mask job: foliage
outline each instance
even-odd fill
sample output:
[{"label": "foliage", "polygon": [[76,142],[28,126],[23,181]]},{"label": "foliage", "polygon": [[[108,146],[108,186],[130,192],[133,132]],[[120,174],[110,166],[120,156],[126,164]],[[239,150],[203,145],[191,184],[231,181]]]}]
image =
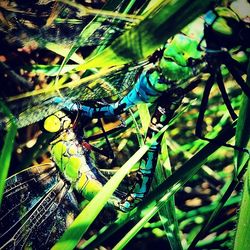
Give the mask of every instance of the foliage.
[{"label": "foliage", "polygon": [[[235,171],[233,167],[233,150],[222,145],[228,141],[233,144],[236,122],[231,125],[229,116],[217,89],[213,87],[209,101],[209,108],[206,112],[207,133],[209,137],[218,139],[217,143],[201,141],[193,135],[205,83],[203,82],[185,97],[184,103],[171,123],[162,128],[160,132],[144,145],[143,141],[149,122],[149,115],[153,113],[154,105],[149,106],[142,104],[130,111],[133,116],[126,114],[122,116],[127,126],[125,130],[107,135],[117,158],[112,163],[106,158],[99,155],[94,156],[97,165],[105,171],[112,170],[112,177],[97,195],[89,202],[83,205],[83,210],[52,249],[92,249],[96,247],[104,247],[108,249],[151,249],[163,245],[168,249],[194,249],[216,249],[232,248],[232,243],[235,236],[230,231],[236,227],[236,211],[240,201],[241,180],[245,170],[249,155],[236,151],[235,156]],[[76,92],[81,88],[82,92],[80,97],[86,101],[95,102],[90,94],[92,90],[100,90],[100,96],[109,100],[121,98],[131,86],[122,86],[109,84],[108,80],[117,75],[122,75],[127,68],[124,63],[145,59],[166,42],[168,38],[182,29],[188,32],[187,24],[208,9],[212,1],[176,1],[147,1],[139,8],[134,1],[118,1],[112,0],[102,7],[101,11],[68,1],[58,1],[65,5],[73,7],[83,16],[94,16],[89,23],[83,18],[62,20],[55,18],[58,23],[87,22],[86,26],[82,25],[74,39],[67,44],[40,42],[39,47],[27,52],[29,45],[25,44],[21,51],[10,47],[1,52],[11,70],[20,74],[22,81],[14,74],[9,74],[7,80],[11,87],[7,90],[3,89],[3,97],[6,101],[0,103],[1,110],[8,122],[7,133],[1,131],[1,140],[2,148],[0,154],[1,169],[0,174],[0,202],[2,195],[8,170],[10,164],[10,174],[18,172],[32,164],[49,161],[50,153],[47,147],[53,136],[27,122],[28,126],[19,129],[16,135],[17,126],[7,106],[18,108],[27,102],[28,107],[23,116],[23,121],[28,120],[28,114],[32,115],[38,113],[37,107],[43,107],[45,99],[58,95],[64,96],[69,92],[73,94],[68,97],[77,99]],[[103,219],[101,212],[106,203],[125,177],[132,174],[141,158],[158,137],[164,133],[162,149],[155,177],[155,184],[150,193],[138,206],[128,213],[118,212],[118,220],[102,225],[98,219]],[[240,114],[236,132],[236,144],[240,147],[246,147],[249,140],[249,98],[245,96],[241,99],[241,91],[237,88],[231,76],[225,73],[224,77],[233,108]],[[122,30],[114,43],[102,44],[96,47],[92,45],[83,45],[101,26],[103,17],[108,23],[112,17],[111,25],[118,27],[123,22]],[[243,207],[248,207],[248,181],[245,180],[242,205],[234,249],[244,249],[241,239],[250,239],[246,235],[249,231],[249,223],[246,227],[241,223],[250,219]],[[97,135],[100,131],[97,121],[93,119],[87,123],[84,129],[88,135]],[[110,120],[104,119],[104,127],[108,130],[120,123],[119,119]],[[98,148],[105,148],[106,141],[102,138],[92,142]],[[22,60],[17,66],[13,61],[12,49]],[[103,40],[113,40],[108,35],[104,35]],[[27,84],[32,81],[32,88]],[[135,70],[132,64],[130,71]],[[177,25],[172,25],[173,19]],[[117,13],[116,8],[121,8]]]}]

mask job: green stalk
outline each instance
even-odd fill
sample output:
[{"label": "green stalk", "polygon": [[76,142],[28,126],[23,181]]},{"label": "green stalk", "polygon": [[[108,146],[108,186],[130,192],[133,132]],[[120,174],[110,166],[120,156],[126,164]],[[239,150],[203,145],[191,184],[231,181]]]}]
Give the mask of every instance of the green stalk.
[{"label": "green stalk", "polygon": [[[244,184],[241,207],[240,208],[239,218],[234,245],[234,250],[242,250],[249,249],[250,241],[250,217],[249,213],[250,201],[250,173],[249,158],[249,154],[244,154],[241,152],[235,152],[235,163],[238,171],[240,171],[244,166],[248,164],[248,169],[245,177]],[[249,137],[250,139],[250,117],[249,113],[250,107],[250,98],[243,94],[243,99],[240,111],[239,118],[236,133],[236,145],[243,147],[249,147],[250,142]],[[248,66],[247,83],[250,87],[250,61]]]},{"label": "green stalk", "polygon": [[10,111],[5,104],[1,101],[0,102],[0,111],[6,115],[9,119],[10,123],[10,125],[8,128],[4,143],[2,150],[0,154],[0,208],[4,191],[5,184],[8,173],[9,168],[13,149],[15,136],[17,131],[17,127],[13,116]]},{"label": "green stalk", "polygon": [[169,200],[175,192],[176,193],[182,187],[181,183],[179,183],[172,188],[170,192],[164,195],[151,210],[147,212],[145,216],[130,230],[118,243],[114,248],[113,246],[113,250],[117,250],[124,249],[124,248],[134,236],[138,233],[140,229],[144,227],[147,222],[158,212],[169,202]]},{"label": "green stalk", "polygon": [[136,0],[131,0],[123,12],[125,14],[129,13],[129,12],[133,6],[135,4]]},{"label": "green stalk", "polygon": [[[80,248],[83,249],[92,249],[102,243],[106,239],[108,238],[132,219],[140,216],[143,210],[152,204],[157,200],[162,198],[161,197],[170,189],[174,192],[170,193],[172,194],[185,184],[201,167],[206,161],[208,157],[216,151],[221,145],[209,143],[203,148],[183,165],[182,167],[177,170],[170,176],[161,184],[154,190],[140,203],[138,207],[133,210],[128,214],[124,214],[120,219],[110,226],[107,226],[101,229],[98,234],[91,238],[83,244]],[[222,130],[216,138],[216,140],[221,141],[221,143],[225,143],[234,136],[235,132],[234,126],[230,126],[229,128]],[[158,211],[153,206],[154,212]]]},{"label": "green stalk", "polygon": [[60,249],[68,250],[73,249],[77,244],[83,235],[85,233],[101,211],[113,193],[117,188],[126,175],[129,173],[132,168],[142,157],[149,149],[154,142],[165,132],[169,125],[166,125],[151,139],[136,152],[116,173],[104,186],[102,189],[90,202],[78,216],[70,226],[64,233],[60,240],[53,246],[52,250],[62,250]]},{"label": "green stalk", "polygon": [[[232,238],[233,233],[232,231],[230,232],[223,233],[214,237],[209,237],[209,238],[202,241],[198,244],[199,249],[215,249],[210,246],[210,245],[216,242],[220,242],[218,241],[225,242],[229,242],[227,245],[230,244],[230,239],[231,238]],[[228,248],[215,248],[218,249],[231,249],[227,247]]]},{"label": "green stalk", "polygon": [[[134,236],[138,233],[140,229],[142,229],[149,220],[158,212],[160,216],[166,235],[172,248],[176,250],[181,250],[182,248],[181,242],[179,236],[178,223],[175,211],[175,204],[173,194],[177,192],[182,186],[181,184],[173,187],[169,192],[165,194],[155,206],[147,212],[145,216],[123,237],[113,249],[116,250],[123,249]],[[166,140],[166,136],[164,136],[162,142],[162,146],[161,159],[159,159],[157,164],[154,182],[153,185],[153,189],[155,188],[165,180],[164,176],[171,176],[171,169],[167,149]],[[160,163],[162,162],[165,169],[164,172],[163,168]]]},{"label": "green stalk", "polygon": [[[170,197],[168,202],[162,206],[158,213],[160,218],[170,245],[172,249],[178,250],[182,250],[181,240],[180,239],[178,221],[175,209],[175,203],[174,196]],[[172,174],[171,165],[168,152],[167,143],[167,133],[166,131],[162,139],[161,148],[162,146],[161,151],[160,158],[157,165],[155,173],[154,181],[152,187],[155,188],[164,181],[168,177]],[[162,165],[161,163],[163,163],[163,167]]]},{"label": "green stalk", "polygon": [[199,232],[194,239],[190,245],[188,249],[194,249],[194,248],[198,242],[199,241],[203,238],[210,228],[213,222],[218,218],[223,207],[225,207],[225,204],[230,197],[232,193],[238,185],[240,183],[240,179],[241,179],[245,171],[245,169],[242,169],[240,173],[237,175],[237,179],[233,179],[226,191],[223,195],[218,204],[214,210],[206,223]]}]

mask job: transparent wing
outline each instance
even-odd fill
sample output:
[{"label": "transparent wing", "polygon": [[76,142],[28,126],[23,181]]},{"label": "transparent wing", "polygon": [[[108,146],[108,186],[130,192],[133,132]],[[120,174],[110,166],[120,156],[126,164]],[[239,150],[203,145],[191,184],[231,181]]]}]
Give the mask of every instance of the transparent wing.
[{"label": "transparent wing", "polygon": [[[106,75],[93,81],[88,81],[85,83],[72,88],[66,86],[60,89],[60,94],[68,99],[70,98],[72,101],[77,100],[83,101],[99,99],[119,94],[126,90],[134,84],[136,77],[143,68],[147,62],[145,61],[134,65],[125,66],[120,69]],[[53,103],[53,97],[58,96],[58,91],[53,91],[48,93],[42,93],[38,95],[31,97],[24,98],[8,103],[8,106],[12,113],[16,117],[16,121],[18,128],[23,127],[34,123],[39,121],[64,107],[63,103],[59,104]],[[2,127],[7,125],[9,121],[4,117],[0,114],[0,118],[2,122]]]},{"label": "transparent wing", "polygon": [[[146,7],[148,3],[142,4],[136,4],[134,9],[131,9],[131,15],[122,13],[128,4],[126,1],[118,1],[112,0],[103,5],[103,1],[97,1],[80,4],[68,2],[64,3],[51,1],[35,1],[32,3],[19,3],[11,2],[3,6],[3,10],[4,19],[0,26],[0,33],[4,33],[1,39],[5,39],[8,44],[21,42],[23,47],[27,44],[32,47],[33,45],[43,49],[49,43],[63,44],[69,47],[73,45],[84,49],[84,53],[88,53],[99,47],[104,48],[110,45],[110,43],[133,25],[139,20],[137,15]],[[82,85],[63,87],[60,91],[61,95],[68,98],[84,100],[90,100],[102,98],[120,93],[133,83],[133,75],[137,72],[133,72],[134,65],[130,67],[126,66],[109,74],[98,77],[93,80],[86,80]],[[23,98],[12,102],[7,101],[10,109],[17,119],[17,124],[19,128],[37,122],[61,108],[61,107],[52,103],[50,98],[59,94],[58,91],[43,92],[36,95],[35,96]],[[0,128],[6,126],[9,121],[0,114]],[[6,32],[6,24],[8,24],[8,32]]]},{"label": "transparent wing", "polygon": [[0,243],[1,249],[22,249],[29,246],[33,249],[47,249],[52,246],[55,242],[62,234],[70,223],[79,212],[77,202],[72,192],[69,191],[70,185],[60,177],[58,172],[53,164],[45,164],[36,166],[30,168],[9,178],[7,181],[6,189],[0,213]]},{"label": "transparent wing", "polygon": [[[120,5],[115,2],[113,6],[109,6],[109,11],[101,10],[106,7],[100,2],[96,8],[91,9],[83,3],[84,4],[65,4],[61,2],[51,1],[34,1],[30,3],[11,1],[8,5],[1,5],[3,14],[3,22],[0,23],[0,32],[4,35],[4,39],[10,44],[18,47],[33,43],[33,46],[44,48],[49,43],[58,43],[70,46],[75,42],[80,43],[81,47],[88,46],[92,46],[96,47],[100,46],[107,45],[118,36],[126,29],[130,28],[131,24],[138,19],[132,18],[119,14]],[[88,26],[88,32],[79,40],[78,38],[81,33]],[[6,23],[8,28],[8,32],[6,32]]]}]

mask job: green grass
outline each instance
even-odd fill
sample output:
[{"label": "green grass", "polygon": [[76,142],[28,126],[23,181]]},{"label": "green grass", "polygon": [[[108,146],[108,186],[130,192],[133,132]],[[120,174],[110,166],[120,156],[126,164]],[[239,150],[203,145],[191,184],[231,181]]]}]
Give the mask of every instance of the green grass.
[{"label": "green grass", "polygon": [[17,126],[16,126],[14,117],[13,116],[8,108],[5,103],[3,103],[0,99],[0,112],[2,112],[9,120],[9,124],[7,128],[7,132],[4,139],[4,143],[2,148],[0,152],[0,168],[1,166],[0,173],[0,208],[1,206],[3,196],[6,179],[7,175],[8,177],[8,172],[10,164],[12,152],[14,145],[15,138],[17,130]]},{"label": "green grass", "polygon": [[[233,160],[226,154],[232,155],[232,151],[219,144],[210,143],[190,138],[198,112],[194,110],[195,105],[191,103],[187,108],[182,109],[172,123],[166,126],[149,142],[143,145],[143,139],[146,133],[150,119],[148,107],[144,104],[139,105],[138,111],[133,117],[134,122],[131,126],[132,115],[128,119],[128,131],[137,135],[140,147],[113,176],[98,194],[87,205],[52,249],[93,249],[115,238],[112,249],[125,249],[135,242],[145,231],[148,235],[153,232],[160,238],[166,238],[173,249],[192,249],[196,247],[212,249],[213,244],[230,247],[235,232],[226,233],[228,226],[232,223],[236,224],[236,215],[218,224],[213,223],[223,214],[223,210],[236,207],[240,199],[239,193],[232,194],[239,185],[248,163],[249,155],[235,151],[235,171],[228,173],[222,166],[227,166],[228,159]],[[100,24],[90,25],[84,28],[75,43],[70,48],[66,49],[61,45],[47,44],[46,48],[65,58],[60,65],[32,65],[33,72],[45,74],[49,76],[57,76],[57,85],[45,89],[28,92],[12,98],[16,99],[29,96],[34,97],[43,92],[53,92],[65,88],[73,88],[92,80],[99,78],[106,74],[112,74],[116,69],[104,69],[109,66],[122,64],[147,57],[171,36],[204,11],[212,1],[203,2],[197,1],[176,1],[171,0],[152,3],[135,22],[137,26],[133,29],[124,33],[109,48],[102,48],[88,57],[86,64],[76,52],[81,46],[81,41],[91,35]],[[123,179],[138,162],[156,139],[163,134],[168,129],[162,141],[162,149],[155,176],[155,183],[149,195],[135,208],[127,214],[120,212],[118,218],[114,223],[104,226],[94,235],[90,238],[88,232],[111,196]],[[174,200],[180,192],[194,183],[205,179],[214,182],[220,182],[220,189],[217,193],[216,199],[207,205],[203,204],[187,211],[176,208],[181,205]],[[13,117],[5,104],[1,100],[0,109],[11,121],[7,130],[0,153],[1,170],[0,175],[0,205],[2,198],[5,182],[10,164],[17,129]],[[245,179],[243,197],[234,245],[235,250],[247,249],[250,237],[249,197],[249,189],[250,177],[249,168]],[[212,108],[206,113],[211,122],[214,113],[219,117],[213,124],[214,129],[209,132],[209,136],[217,138],[223,144],[235,136],[235,125],[224,128],[228,123],[228,117],[225,113],[225,106],[217,103],[219,97],[215,96],[211,100]],[[244,95],[236,130],[236,144],[240,147],[249,147],[250,124],[249,119],[249,98]],[[33,160],[44,151],[49,139],[45,134],[38,142],[30,154],[23,163],[23,167],[30,165]],[[67,82],[69,76],[81,70],[90,68],[93,74],[75,81]],[[131,0],[124,9],[124,13],[116,13],[116,17],[124,18],[136,2]],[[237,97],[231,100],[237,109],[241,99]],[[121,238],[116,238],[117,230],[123,230]],[[186,7],[186,12],[183,17],[178,11]],[[217,234],[213,239],[204,237],[212,233]],[[176,18],[176,26],[171,25],[170,21]],[[133,225],[127,228],[129,221],[134,221]],[[100,148],[105,143],[104,140],[99,142]],[[73,60],[76,64],[68,64],[69,60]],[[115,135],[111,135],[109,139],[116,139]],[[83,237],[87,241],[79,242]],[[120,0],[111,2],[119,4]],[[160,37],[157,41],[153,37]],[[42,149],[39,144],[45,145]],[[64,73],[63,78],[58,77]],[[115,12],[109,12],[110,16]],[[169,153],[167,147],[171,148]]]}]

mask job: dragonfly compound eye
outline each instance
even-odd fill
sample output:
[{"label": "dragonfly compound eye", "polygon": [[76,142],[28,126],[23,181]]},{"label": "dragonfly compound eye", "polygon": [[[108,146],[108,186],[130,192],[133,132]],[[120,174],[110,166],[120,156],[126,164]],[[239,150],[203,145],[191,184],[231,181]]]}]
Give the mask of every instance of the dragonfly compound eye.
[{"label": "dragonfly compound eye", "polygon": [[57,116],[53,115],[49,116],[49,117],[45,119],[44,124],[44,129],[49,132],[54,133],[59,131],[61,127],[61,123],[59,118]]},{"label": "dragonfly compound eye", "polygon": [[214,13],[213,14],[214,16],[211,20],[209,13],[205,16],[205,20],[206,24],[204,30],[205,39],[206,39],[208,47],[213,47],[216,45],[220,47],[224,47],[229,49],[238,45],[238,33],[241,27],[241,23],[240,20],[236,14],[231,10],[225,7],[217,7]]},{"label": "dragonfly compound eye", "polygon": [[64,129],[66,129],[70,127],[71,122],[70,118],[67,117],[63,112],[59,111],[52,115],[50,116],[45,119],[44,124],[44,129],[49,132],[54,133]]}]

